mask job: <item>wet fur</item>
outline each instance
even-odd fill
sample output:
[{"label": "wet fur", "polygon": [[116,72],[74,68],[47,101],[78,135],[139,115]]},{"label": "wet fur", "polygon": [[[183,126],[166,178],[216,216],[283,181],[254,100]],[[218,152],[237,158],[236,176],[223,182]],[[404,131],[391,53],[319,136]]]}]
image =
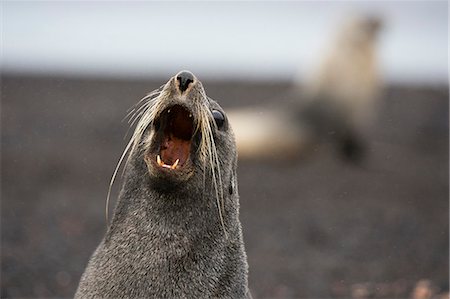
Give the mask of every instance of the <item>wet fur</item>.
[{"label": "wet fur", "polygon": [[[236,172],[237,162],[235,142],[231,127],[227,124],[224,130],[217,129],[209,111],[214,108],[222,111],[218,104],[206,96],[200,83],[197,93],[198,97],[196,106],[201,137],[194,140],[199,150],[194,161],[194,173],[184,182],[172,181],[150,174],[145,159],[152,133],[149,127],[164,105],[171,100],[170,86],[167,86],[153,98],[143,99],[148,106],[141,114],[135,131],[128,147],[129,157],[125,166],[124,180],[112,221],[103,240],[94,253],[81,279],[75,298],[249,298],[247,278],[248,269],[239,218],[239,201]],[[210,133],[206,131],[206,125],[210,128]]]}]

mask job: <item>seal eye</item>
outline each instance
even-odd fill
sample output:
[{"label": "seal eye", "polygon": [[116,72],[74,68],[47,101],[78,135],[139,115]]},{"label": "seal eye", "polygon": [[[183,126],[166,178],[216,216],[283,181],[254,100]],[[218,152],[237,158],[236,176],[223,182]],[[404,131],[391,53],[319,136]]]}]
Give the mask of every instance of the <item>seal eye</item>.
[{"label": "seal eye", "polygon": [[216,124],[219,129],[223,129],[222,128],[225,122],[225,118],[223,114],[220,111],[216,110],[212,110],[212,114],[216,123]]}]

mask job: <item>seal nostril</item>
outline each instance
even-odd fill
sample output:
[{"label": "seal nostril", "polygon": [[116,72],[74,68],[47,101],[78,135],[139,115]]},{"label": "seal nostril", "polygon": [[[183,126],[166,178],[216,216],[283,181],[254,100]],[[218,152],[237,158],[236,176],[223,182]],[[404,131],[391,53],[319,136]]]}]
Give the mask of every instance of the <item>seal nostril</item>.
[{"label": "seal nostril", "polygon": [[194,82],[194,78],[193,74],[187,71],[182,71],[184,72],[180,72],[177,76],[177,80],[179,84],[179,88],[181,92],[183,92],[187,90],[190,84]]}]

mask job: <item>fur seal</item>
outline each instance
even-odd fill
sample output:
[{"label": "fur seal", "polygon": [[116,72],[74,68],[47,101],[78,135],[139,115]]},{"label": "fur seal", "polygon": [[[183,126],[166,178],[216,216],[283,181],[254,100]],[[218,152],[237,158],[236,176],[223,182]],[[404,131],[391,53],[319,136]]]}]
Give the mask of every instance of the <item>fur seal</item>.
[{"label": "fur seal", "polygon": [[381,27],[381,20],[376,17],[366,17],[361,16],[347,18],[339,29],[336,35],[327,48],[324,57],[304,87],[304,96],[306,100],[315,101],[328,101],[330,105],[335,105],[341,109],[352,126],[364,126],[373,118],[375,102],[380,95],[381,85],[376,51],[377,37]]},{"label": "fur seal", "polygon": [[336,148],[343,158],[351,162],[359,162],[364,153],[364,141],[360,135],[370,124],[376,112],[376,101],[380,94],[381,86],[377,68],[376,51],[376,37],[382,22],[377,18],[371,17],[348,18],[339,30],[317,68],[305,84],[296,81],[290,95],[294,100],[288,104],[272,103],[271,107],[257,106],[238,109],[228,111],[228,116],[234,127],[240,159],[271,159],[291,161],[296,158],[304,156],[324,143],[330,143]]},{"label": "fur seal", "polygon": [[75,298],[251,298],[248,286],[248,267],[239,215],[239,199],[237,185],[237,156],[234,135],[225,113],[218,103],[207,96],[201,82],[191,72],[183,71],[173,77],[164,85],[141,100],[133,111],[133,120],[137,121],[136,128],[113,176],[113,180],[124,157],[128,153],[125,165],[123,184],[112,219],[105,236],[93,254],[80,281]]},{"label": "fur seal", "polygon": [[380,97],[382,87],[379,73],[376,49],[377,37],[381,27],[381,21],[378,17],[370,16],[355,16],[346,18],[326,51],[325,57],[310,78],[304,89],[303,96],[304,102],[299,115],[314,131],[316,136],[322,140],[330,140],[334,142],[343,158],[353,162],[359,162],[365,154],[366,143],[362,135],[372,123],[375,117],[377,101]]}]

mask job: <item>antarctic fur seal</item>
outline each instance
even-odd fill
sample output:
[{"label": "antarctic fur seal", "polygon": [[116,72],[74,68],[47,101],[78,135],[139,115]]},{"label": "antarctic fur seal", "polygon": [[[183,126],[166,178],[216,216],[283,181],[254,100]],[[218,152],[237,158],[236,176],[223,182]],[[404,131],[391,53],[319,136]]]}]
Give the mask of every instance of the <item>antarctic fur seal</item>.
[{"label": "antarctic fur seal", "polygon": [[365,154],[366,142],[362,135],[372,123],[376,115],[378,100],[381,94],[382,86],[378,69],[377,52],[377,38],[383,22],[376,16],[355,16],[349,18],[342,24],[319,66],[310,78],[303,94],[304,103],[300,110],[300,118],[304,120],[305,124],[310,126],[319,139],[330,139],[334,141],[343,157],[354,162],[359,162]]},{"label": "antarctic fur seal", "polygon": [[170,79],[166,84],[142,99],[133,111],[133,120],[138,121],[135,130],[119,164],[127,153],[123,183],[113,217],[104,238],[93,254],[80,281],[75,298],[251,298],[248,287],[248,267],[239,217],[239,199],[237,185],[237,156],[234,135],[225,113],[218,103],[207,96],[201,82],[190,72],[182,71]]},{"label": "antarctic fur seal", "polygon": [[376,49],[377,37],[382,21],[374,17],[349,18],[339,30],[317,68],[305,82],[295,82],[290,94],[285,95],[293,99],[288,102],[274,102],[270,105],[246,107],[228,111],[228,117],[233,125],[240,159],[284,160],[289,162],[306,156],[316,151],[321,145],[330,144],[346,160],[353,163],[360,163],[364,157],[366,144],[364,134],[370,126],[376,114],[377,100],[381,93],[382,88],[377,68]]}]

